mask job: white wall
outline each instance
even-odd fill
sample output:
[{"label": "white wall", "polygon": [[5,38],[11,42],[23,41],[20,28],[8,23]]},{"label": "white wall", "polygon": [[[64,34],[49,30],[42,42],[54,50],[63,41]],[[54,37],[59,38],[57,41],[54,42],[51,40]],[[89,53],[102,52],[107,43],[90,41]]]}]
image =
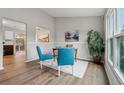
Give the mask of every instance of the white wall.
[{"label": "white wall", "polygon": [[3,52],[2,47],[2,28],[1,24],[2,20],[3,17],[11,19],[18,21],[23,22],[27,24],[27,50],[28,48],[27,53],[27,60],[37,59],[34,54],[35,54],[36,50],[36,47],[34,47],[38,44],[34,41],[36,40],[35,37],[35,27],[37,26],[41,27],[45,27],[45,28],[49,29],[51,34],[50,35],[50,42],[53,42],[54,40],[54,32],[55,28],[54,30],[55,23],[54,18],[53,18],[49,16],[39,9],[23,9],[25,8],[21,9],[22,8],[18,9],[12,9],[8,8],[10,9],[0,9],[0,65],[2,68],[2,50]]},{"label": "white wall", "polygon": [[[49,49],[50,52],[55,43],[56,46],[66,46],[64,45],[68,43],[65,43],[64,32],[67,31],[72,31],[79,30],[80,36],[80,40],[77,44],[77,42],[73,42],[74,47],[78,48],[78,58],[90,59],[91,58],[88,51],[87,46],[86,40],[87,36],[87,32],[92,29],[96,30],[97,31],[101,31],[99,32],[103,33],[103,18],[101,17],[87,17],[63,18],[57,18],[55,19],[49,16],[39,9],[0,9],[0,22],[1,24],[2,20],[3,17],[11,19],[18,21],[23,22],[27,24],[27,60],[33,60],[38,58],[37,55],[36,49],[36,45],[40,45],[45,51],[45,49]],[[50,43],[48,44],[41,44],[35,42],[35,27],[37,26],[47,28],[50,32]],[[0,57],[1,57],[0,62],[2,66],[2,37],[0,37]],[[0,33],[2,32],[2,29],[0,27]],[[54,39],[56,41],[54,44]],[[0,34],[1,36],[3,34]],[[56,31],[55,33],[53,32]],[[54,36],[55,34],[55,38]]]},{"label": "white wall", "polygon": [[[3,69],[3,56],[2,58],[3,52],[2,39],[3,38],[2,35],[2,30],[1,32],[2,28],[2,23],[0,21],[0,70]],[[1,17],[0,20],[2,20]]]},{"label": "white wall", "polygon": [[78,17],[72,18],[66,17],[68,18],[56,18],[55,23],[56,24],[55,27],[56,28],[55,31],[56,29],[55,36],[55,41],[56,41],[55,45],[58,46],[64,46],[68,43],[65,43],[65,32],[68,31],[72,31],[79,30],[80,38],[79,37],[79,42],[73,42],[71,43],[75,46],[74,47],[78,48],[78,58],[85,59],[91,59],[91,58],[88,51],[87,44],[87,33],[88,31],[93,29],[94,30],[98,31],[102,33],[103,36],[104,34],[103,35],[104,28],[104,24],[103,17]]}]

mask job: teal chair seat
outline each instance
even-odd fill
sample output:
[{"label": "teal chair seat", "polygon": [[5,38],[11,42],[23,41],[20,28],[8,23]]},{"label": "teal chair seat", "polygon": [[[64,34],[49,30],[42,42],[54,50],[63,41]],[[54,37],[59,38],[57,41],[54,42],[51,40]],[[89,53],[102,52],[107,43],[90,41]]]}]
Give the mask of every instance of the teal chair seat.
[{"label": "teal chair seat", "polygon": [[43,54],[40,58],[40,60],[45,61],[46,60],[53,59],[53,55],[51,54]]}]

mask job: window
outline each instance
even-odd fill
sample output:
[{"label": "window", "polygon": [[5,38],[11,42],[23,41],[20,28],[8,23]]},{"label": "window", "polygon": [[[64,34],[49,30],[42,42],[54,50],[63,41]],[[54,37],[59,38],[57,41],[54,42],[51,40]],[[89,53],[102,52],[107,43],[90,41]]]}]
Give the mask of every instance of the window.
[{"label": "window", "polygon": [[118,54],[117,52],[118,56],[118,60],[117,65],[118,70],[122,72],[123,74],[124,72],[124,36],[119,37],[117,39],[117,44],[118,42],[117,46],[118,50],[117,49]]},{"label": "window", "polygon": [[14,37],[14,33],[11,31],[5,31],[5,40],[8,41],[13,41]]},{"label": "window", "polygon": [[119,10],[118,8],[118,12],[119,22],[119,28],[120,32],[124,32],[124,8],[120,8]]},{"label": "window", "polygon": [[114,34],[114,11],[112,11],[110,18],[110,36],[113,36]]},{"label": "window", "polygon": [[113,64],[114,62],[114,57],[113,52],[114,54],[113,49],[114,51],[113,43],[113,39],[115,38],[113,38],[115,31],[115,14],[114,9],[110,11],[108,17],[107,15],[108,21],[107,19],[108,23],[108,27],[107,25],[108,29],[108,48],[109,46],[108,50],[109,58],[109,62]]},{"label": "window", "polygon": [[123,75],[124,73],[124,34],[123,36],[124,30],[124,8],[120,8],[116,10],[119,10],[117,11],[118,19],[118,25],[117,25],[119,29],[118,28],[118,33],[119,31],[120,35],[118,35],[117,40],[117,46],[116,44],[117,48],[117,64],[116,62],[117,66],[117,68]]},{"label": "window", "polygon": [[109,10],[106,17],[107,25],[107,35],[108,33],[107,37],[108,53],[108,59],[109,63],[112,63],[112,66],[113,68],[117,73],[118,74],[122,76],[123,76],[124,79],[124,8],[120,8],[118,9],[109,9]]},{"label": "window", "polygon": [[109,52],[110,50],[109,56],[112,63],[113,61],[113,39],[110,39],[110,44],[109,42],[110,46],[109,50],[110,48]]}]

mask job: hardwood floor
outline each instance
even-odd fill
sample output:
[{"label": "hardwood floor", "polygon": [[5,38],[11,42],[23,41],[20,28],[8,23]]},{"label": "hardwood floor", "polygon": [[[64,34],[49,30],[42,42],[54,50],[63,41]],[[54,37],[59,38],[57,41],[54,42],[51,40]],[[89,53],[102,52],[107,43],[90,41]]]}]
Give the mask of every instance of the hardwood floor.
[{"label": "hardwood floor", "polygon": [[8,56],[4,58],[5,64],[5,69],[1,71],[0,72],[0,84],[3,85],[36,85],[88,85],[86,84],[93,85],[97,85],[95,84],[102,85],[108,85],[109,83],[108,79],[104,70],[103,65],[97,65],[93,63],[89,63],[88,66],[87,70],[84,77],[81,79],[78,78],[68,74],[62,72],[60,77],[57,77],[57,71],[53,69],[49,68],[43,66],[43,70],[40,69],[40,67],[39,63],[35,62],[31,62],[25,63],[24,60],[24,56],[21,56],[16,59],[15,58],[14,56]]}]

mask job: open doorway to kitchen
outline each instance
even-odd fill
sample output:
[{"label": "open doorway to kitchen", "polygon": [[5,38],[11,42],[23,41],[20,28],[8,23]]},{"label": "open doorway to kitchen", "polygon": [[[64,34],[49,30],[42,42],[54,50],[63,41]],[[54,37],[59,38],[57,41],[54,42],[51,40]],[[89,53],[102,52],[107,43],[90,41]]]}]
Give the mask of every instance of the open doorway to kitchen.
[{"label": "open doorway to kitchen", "polygon": [[2,21],[3,29],[3,53],[4,67],[5,67],[12,64],[17,64],[17,65],[23,62],[25,62],[26,58],[26,53],[27,55],[26,50],[26,24],[22,22],[16,21],[11,19],[5,18],[4,17]]}]

